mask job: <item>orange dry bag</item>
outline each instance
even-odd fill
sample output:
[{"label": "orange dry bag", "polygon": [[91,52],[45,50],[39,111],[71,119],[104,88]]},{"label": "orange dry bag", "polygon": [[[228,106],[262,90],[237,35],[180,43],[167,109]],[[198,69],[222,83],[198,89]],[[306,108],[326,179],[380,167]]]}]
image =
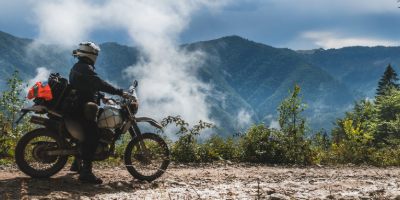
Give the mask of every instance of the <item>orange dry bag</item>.
[{"label": "orange dry bag", "polygon": [[41,82],[37,82],[32,88],[30,88],[28,96],[27,96],[29,100],[33,99],[34,98],[43,98],[47,101],[52,99],[53,98],[50,86],[47,83],[44,87]]}]

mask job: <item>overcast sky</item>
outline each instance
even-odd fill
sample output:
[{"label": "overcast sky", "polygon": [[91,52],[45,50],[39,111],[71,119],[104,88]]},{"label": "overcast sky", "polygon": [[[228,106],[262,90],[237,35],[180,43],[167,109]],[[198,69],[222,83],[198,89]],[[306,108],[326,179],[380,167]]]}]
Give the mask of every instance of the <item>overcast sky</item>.
[{"label": "overcast sky", "polygon": [[[175,45],[215,39],[225,36],[236,35],[257,42],[277,47],[285,47],[296,50],[320,48],[340,48],[346,46],[375,46],[379,45],[388,46],[400,46],[400,4],[395,0],[292,0],[226,0],[219,6],[203,6],[196,9],[192,9],[190,14],[184,16],[188,18],[188,23],[179,31],[178,36],[174,41]],[[10,1],[0,0],[0,31],[24,38],[44,40],[43,29],[43,15],[41,15],[43,4],[39,5],[38,1],[28,0],[16,0]],[[127,28],[107,25],[98,25],[85,32],[85,36],[77,36],[81,41],[90,40],[100,44],[106,42],[115,42],[130,46],[138,44],[130,38]],[[100,7],[112,0],[92,1],[92,7]],[[91,13],[90,6],[87,5],[76,10],[81,13]],[[63,26],[69,21],[68,17],[52,26]],[[82,16],[81,24],[87,23]]]}]

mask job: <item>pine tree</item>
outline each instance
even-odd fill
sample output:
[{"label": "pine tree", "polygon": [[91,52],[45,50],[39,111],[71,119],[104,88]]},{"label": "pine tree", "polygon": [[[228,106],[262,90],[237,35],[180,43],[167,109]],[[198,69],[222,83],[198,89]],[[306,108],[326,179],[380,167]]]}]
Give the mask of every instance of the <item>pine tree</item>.
[{"label": "pine tree", "polygon": [[[394,69],[390,66],[390,62],[389,65],[384,73],[384,74],[381,79],[378,83],[378,88],[376,94],[379,96],[385,95],[385,93],[390,85],[390,87],[394,87],[396,90],[400,90],[399,89],[400,84],[396,84],[395,82],[399,80],[400,80],[398,77],[397,79],[397,73],[395,73]],[[389,92],[388,95],[390,95],[390,90],[387,92]]]}]

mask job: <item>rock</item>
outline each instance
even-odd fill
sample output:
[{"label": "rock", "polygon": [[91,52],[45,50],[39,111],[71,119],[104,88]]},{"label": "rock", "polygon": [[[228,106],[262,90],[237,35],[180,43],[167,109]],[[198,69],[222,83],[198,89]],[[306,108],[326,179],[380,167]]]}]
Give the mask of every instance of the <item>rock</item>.
[{"label": "rock", "polygon": [[299,193],[297,193],[293,195],[289,198],[292,199],[296,199],[303,200],[304,199],[305,200],[310,199],[306,197]]},{"label": "rock", "polygon": [[372,181],[366,181],[367,184],[369,184],[373,185],[375,183]]},{"label": "rock", "polygon": [[118,182],[117,187],[122,187],[124,185],[120,182]]},{"label": "rock", "polygon": [[400,200],[400,191],[396,191],[392,192],[389,196],[388,194],[388,199],[396,200]]},{"label": "rock", "polygon": [[177,184],[177,185],[184,186],[188,185],[184,182],[180,182],[178,183]]},{"label": "rock", "polygon": [[363,200],[366,200],[373,199],[369,196],[360,196],[359,198]]},{"label": "rock", "polygon": [[57,195],[53,197],[54,199],[59,200],[65,200],[70,198],[67,197],[63,197],[59,195]]},{"label": "rock", "polygon": [[328,195],[323,199],[335,199],[334,195]]},{"label": "rock", "polygon": [[390,182],[389,181],[388,186],[396,186],[396,184],[392,182]]},{"label": "rock", "polygon": [[80,200],[90,200],[90,198],[86,196],[82,196],[81,195]]},{"label": "rock", "polygon": [[270,196],[270,200],[289,200],[290,198],[282,194],[276,193],[275,193]]}]

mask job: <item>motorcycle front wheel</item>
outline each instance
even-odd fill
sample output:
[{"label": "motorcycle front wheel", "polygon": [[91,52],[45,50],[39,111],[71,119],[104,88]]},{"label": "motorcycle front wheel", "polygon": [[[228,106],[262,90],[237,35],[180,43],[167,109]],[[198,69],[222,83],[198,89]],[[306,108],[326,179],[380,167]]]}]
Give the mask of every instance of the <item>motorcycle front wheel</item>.
[{"label": "motorcycle front wheel", "polygon": [[[167,168],[169,164],[169,152],[168,147],[164,140],[159,136],[155,134],[151,133],[142,133],[143,140],[141,142],[138,137],[136,137],[128,143],[125,153],[125,162],[127,169],[131,175],[140,180],[149,182],[154,180],[160,177],[164,173]],[[146,148],[148,157],[146,157],[141,144],[139,144],[143,142]]]},{"label": "motorcycle front wheel", "polygon": [[43,128],[41,129],[36,129],[32,131],[25,134],[19,141],[16,147],[15,152],[16,163],[21,171],[33,178],[46,178],[51,176],[59,172],[65,165],[68,159],[68,156],[49,156],[44,154],[44,151],[53,150],[66,149],[67,147],[66,141],[56,134]]}]

